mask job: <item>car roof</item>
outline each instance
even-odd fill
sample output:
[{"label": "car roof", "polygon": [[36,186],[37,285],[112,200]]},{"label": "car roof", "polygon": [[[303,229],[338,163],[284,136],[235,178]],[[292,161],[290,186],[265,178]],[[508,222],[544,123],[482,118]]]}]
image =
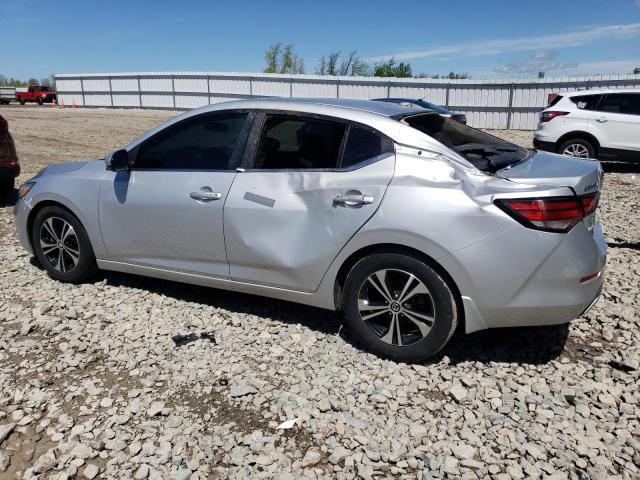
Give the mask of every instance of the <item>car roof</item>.
[{"label": "car roof", "polygon": [[278,108],[285,107],[295,107],[296,110],[304,111],[307,105],[320,105],[359,110],[389,117],[394,117],[410,113],[414,111],[418,112],[423,110],[422,108],[388,102],[381,102],[373,100],[363,99],[323,98],[256,98],[255,100]]},{"label": "car roof", "polygon": [[640,93],[640,89],[592,89],[590,90],[583,90],[568,92],[564,92],[558,93],[558,95],[572,97],[572,96],[589,95],[603,94],[620,93],[632,93],[636,94]]}]

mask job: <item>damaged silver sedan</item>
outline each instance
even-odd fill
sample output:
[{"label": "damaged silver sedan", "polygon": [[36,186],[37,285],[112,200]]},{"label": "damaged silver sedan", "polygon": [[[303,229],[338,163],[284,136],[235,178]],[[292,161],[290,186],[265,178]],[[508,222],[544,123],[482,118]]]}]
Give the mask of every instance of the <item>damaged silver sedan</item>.
[{"label": "damaged silver sedan", "polygon": [[52,278],[67,282],[83,282],[100,269],[120,271],[272,297],[344,312],[351,333],[372,352],[398,361],[419,361],[438,353],[458,328],[468,333],[488,328],[566,323],[593,305],[602,288],[606,246],[595,216],[603,174],[598,161],[530,151],[418,107],[371,101],[323,99],[255,99],[211,105],[175,117],[102,160],[51,165],[21,186],[15,211],[18,233],[25,248],[35,254]]}]

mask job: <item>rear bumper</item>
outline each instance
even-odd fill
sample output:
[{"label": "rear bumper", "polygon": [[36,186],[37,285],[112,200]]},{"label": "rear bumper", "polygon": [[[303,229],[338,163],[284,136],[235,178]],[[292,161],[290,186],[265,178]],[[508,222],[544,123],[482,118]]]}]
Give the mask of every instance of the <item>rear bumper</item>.
[{"label": "rear bumper", "polygon": [[550,152],[554,152],[556,151],[555,144],[554,142],[541,140],[534,137],[533,142],[533,147],[538,150],[546,151]]},{"label": "rear bumper", "polygon": [[[489,328],[550,325],[566,323],[580,316],[591,307],[602,291],[607,248],[599,223],[591,233],[582,223],[566,234],[552,234],[533,231],[520,226],[500,234],[499,238],[489,239],[455,253],[456,263],[463,265],[469,277],[469,284],[460,286],[464,307],[467,333]],[[598,276],[581,284],[579,279],[597,272]],[[444,269],[451,267],[444,262]]]}]

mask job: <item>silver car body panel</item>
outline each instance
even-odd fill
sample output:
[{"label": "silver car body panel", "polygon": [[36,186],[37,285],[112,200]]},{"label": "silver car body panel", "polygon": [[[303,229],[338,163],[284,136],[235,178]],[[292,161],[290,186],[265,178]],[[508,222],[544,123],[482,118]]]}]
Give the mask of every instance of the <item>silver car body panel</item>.
[{"label": "silver car body panel", "polygon": [[[391,117],[407,110],[394,104],[361,101],[257,99],[213,105],[184,113],[147,133],[126,147],[132,150],[151,135],[180,120],[206,112],[236,109],[276,110],[324,115],[368,125],[393,139],[396,152],[353,170],[261,172],[154,172],[156,176],[143,177],[144,171],[117,174],[106,169],[103,160],[47,167],[36,179],[31,192],[15,206],[16,224],[22,244],[31,252],[28,228],[32,208],[45,202],[56,202],[68,208],[84,224],[101,268],[267,296],[330,309],[336,309],[336,279],[343,264],[364,250],[383,245],[415,250],[448,274],[461,296],[467,332],[494,327],[564,323],[576,317],[590,305],[602,287],[603,275],[579,285],[578,278],[603,271],[606,246],[598,223],[591,231],[582,221],[566,234],[544,232],[525,228],[493,204],[497,198],[566,196],[599,190],[602,176],[598,162],[537,153],[495,175],[487,175],[434,139]],[[355,209],[333,204],[335,197],[353,190],[372,198],[371,202]],[[221,194],[221,199],[200,205],[188,193],[206,187]]]},{"label": "silver car body panel", "polygon": [[[238,173],[225,206],[225,236],[232,279],[305,291],[315,291],[329,266],[338,253],[357,231],[369,220],[381,203],[388,185],[394,174],[395,155],[390,155],[354,171],[248,171]],[[335,201],[343,194],[369,196],[370,203],[351,206]],[[261,203],[251,199],[252,194],[272,201]]]},{"label": "silver car body panel", "polygon": [[[116,261],[225,278],[229,277],[229,267],[226,256],[223,223],[223,211],[224,201],[236,175],[234,171],[207,172],[134,170],[129,173],[107,171],[100,182],[100,201],[99,205],[100,229],[106,252],[106,258]],[[190,197],[193,192],[220,193],[220,200],[198,201]]]}]

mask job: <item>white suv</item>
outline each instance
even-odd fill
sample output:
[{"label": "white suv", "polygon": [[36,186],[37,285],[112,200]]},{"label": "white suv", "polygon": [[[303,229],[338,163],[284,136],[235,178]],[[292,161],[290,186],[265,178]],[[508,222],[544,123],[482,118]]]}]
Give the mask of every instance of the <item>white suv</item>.
[{"label": "white suv", "polygon": [[588,157],[601,159],[609,157],[621,158],[626,157],[640,161],[640,90],[590,90],[566,93],[556,96],[546,109],[541,112],[538,127],[534,134],[534,145],[536,149],[549,151],[577,157]]}]

